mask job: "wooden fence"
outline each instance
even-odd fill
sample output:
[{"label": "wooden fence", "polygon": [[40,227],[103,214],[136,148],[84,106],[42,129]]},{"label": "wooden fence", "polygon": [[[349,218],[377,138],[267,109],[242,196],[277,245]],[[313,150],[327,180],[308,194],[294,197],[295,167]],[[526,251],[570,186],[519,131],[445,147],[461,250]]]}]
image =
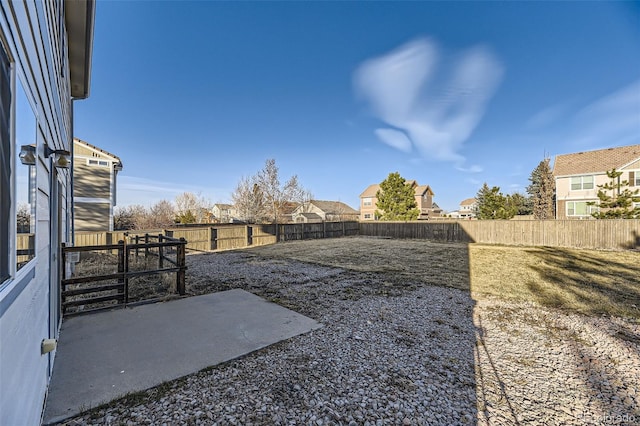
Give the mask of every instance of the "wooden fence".
[{"label": "wooden fence", "polygon": [[512,221],[504,220],[432,222],[360,222],[360,235],[399,238],[426,239],[436,241],[531,246],[543,246],[617,250],[640,249],[640,220],[618,220],[524,220]]},{"label": "wooden fence", "polygon": [[[186,272],[185,247],[187,243],[184,239],[176,239],[161,234],[153,235],[146,234],[129,238],[129,244],[126,237],[114,244],[108,244],[66,247],[63,242],[62,247],[62,265],[66,264],[72,257],[78,257],[72,262],[77,265],[80,258],[80,254],[84,252],[117,252],[117,259],[113,270],[96,274],[67,277],[67,268],[62,267],[61,294],[62,298],[61,303],[62,311],[65,316],[102,309],[105,303],[114,301],[118,304],[125,306],[130,303],[130,291],[129,282],[130,278],[169,273],[176,273],[176,284],[175,291],[180,295],[185,295],[185,278]],[[139,257],[141,251],[144,258],[157,257],[157,268],[150,269],[146,264],[143,269],[131,268],[131,264]],[[74,307],[82,307],[82,311],[68,311]],[[143,299],[132,302],[149,301]],[[113,308],[109,304],[106,308]],[[172,256],[167,256],[171,252]]]},{"label": "wooden fence", "polygon": [[163,230],[83,232],[75,232],[75,246],[115,244],[118,240],[146,234],[157,234],[161,233],[172,238],[183,238],[188,242],[186,248],[193,251],[219,251],[271,244],[282,241],[350,236],[359,234],[359,223],[355,221],[347,222],[293,223],[284,224],[218,225],[202,226],[191,228],[174,228]]},{"label": "wooden fence", "polygon": [[[500,221],[476,221],[464,220],[400,222],[328,222],[320,223],[265,225],[214,225],[206,227],[145,231],[151,234],[161,232],[175,238],[184,238],[188,241],[187,249],[197,251],[218,251],[270,244],[280,241],[320,238],[329,238],[356,235],[422,239],[437,241],[533,246],[550,246],[613,250],[640,249],[640,220],[560,220],[538,221],[534,220]],[[74,241],[77,246],[115,243],[126,235],[124,231],[108,232],[77,232]]]}]

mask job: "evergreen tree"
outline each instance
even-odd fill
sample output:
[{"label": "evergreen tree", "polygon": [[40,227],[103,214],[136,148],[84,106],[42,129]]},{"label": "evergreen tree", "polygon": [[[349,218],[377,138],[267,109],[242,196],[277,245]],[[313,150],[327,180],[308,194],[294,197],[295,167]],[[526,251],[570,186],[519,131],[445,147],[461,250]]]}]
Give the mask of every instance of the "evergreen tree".
[{"label": "evergreen tree", "polygon": [[500,188],[495,186],[491,188],[485,182],[476,195],[477,205],[476,217],[481,220],[492,219],[509,219],[515,216],[518,211],[518,205],[517,196],[515,200],[513,196],[509,195],[505,196],[500,192]]},{"label": "evergreen tree", "polygon": [[387,178],[380,184],[380,188],[376,194],[377,200],[376,207],[381,210],[376,212],[376,216],[383,220],[389,221],[398,220],[410,221],[418,219],[419,213],[415,199],[415,193],[414,189],[411,185],[407,185],[405,179],[401,177],[397,171],[389,174]]},{"label": "evergreen tree", "polygon": [[516,215],[528,215],[532,214],[532,202],[531,198],[524,195],[518,192],[514,192],[516,193],[511,194],[511,200],[516,210]]},{"label": "evergreen tree", "polygon": [[[619,179],[623,172],[618,171],[614,168],[613,170],[607,172],[607,176],[611,181],[602,185],[598,185],[599,211],[592,213],[592,216],[599,219],[619,218],[628,219],[640,218],[640,205],[634,207],[634,203],[640,203],[640,189],[632,190],[628,188],[630,182]],[[588,205],[596,205],[596,202],[589,202]]]},{"label": "evergreen tree", "polygon": [[545,157],[531,173],[529,180],[531,183],[526,189],[532,200],[532,206],[533,214],[535,219],[545,220],[555,218],[555,181],[550,166],[550,159]]}]

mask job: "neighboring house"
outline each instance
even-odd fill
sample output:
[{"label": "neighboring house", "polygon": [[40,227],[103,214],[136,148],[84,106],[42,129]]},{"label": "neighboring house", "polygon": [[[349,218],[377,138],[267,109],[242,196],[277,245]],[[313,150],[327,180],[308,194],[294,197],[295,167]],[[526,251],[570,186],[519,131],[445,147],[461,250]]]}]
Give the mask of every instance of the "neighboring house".
[{"label": "neighboring house", "polygon": [[213,209],[212,207],[211,212],[214,218],[220,223],[233,223],[234,219],[237,215],[236,211],[233,205],[227,204],[217,203],[219,204],[214,204]]},{"label": "neighboring house", "polygon": [[[428,185],[420,185],[414,180],[408,180],[405,184],[411,185],[414,190],[417,207],[420,212],[417,220],[425,220],[431,217],[439,217],[442,213],[442,209],[433,202],[434,193]],[[377,202],[376,194],[380,188],[380,184],[373,184],[366,188],[364,192],[360,194],[360,221],[378,220],[375,213],[378,210],[376,206]]]},{"label": "neighboring house", "polygon": [[302,222],[306,223],[328,221],[357,221],[360,213],[341,201],[335,201],[309,200],[311,201],[297,207],[292,213],[292,220],[299,223]]},{"label": "neighboring house", "polygon": [[73,218],[73,231],[113,231],[113,212],[116,205],[116,180],[118,172],[122,170],[123,166],[119,157],[77,138],[74,138],[73,153],[73,199],[74,203]]},{"label": "neighboring house", "polygon": [[561,155],[557,155],[554,162],[553,171],[556,189],[556,219],[575,219],[592,218],[591,213],[597,210],[597,206],[589,206],[588,202],[598,202],[598,186],[610,182],[605,172],[615,169],[622,172],[620,180],[627,180],[632,189],[640,188],[640,145],[634,145]]},{"label": "neighboring house", "polygon": [[476,216],[477,204],[477,200],[474,198],[467,198],[460,203],[458,213],[458,218],[475,218]]},{"label": "neighboring house", "polygon": [[[55,357],[55,344],[61,323],[60,306],[60,270],[60,243],[71,242],[71,217],[72,203],[70,162],[73,140],[72,101],[87,98],[89,93],[95,1],[42,1],[28,0],[24,1],[1,1],[0,6],[0,291],[0,423],[4,425],[39,425]],[[17,233],[17,209],[28,211],[29,233]]]},{"label": "neighboring house", "polygon": [[[295,202],[284,202],[280,207],[278,215],[278,223],[289,223],[293,222],[293,212],[298,208],[300,204]],[[274,218],[268,216],[268,221],[270,221]]]}]

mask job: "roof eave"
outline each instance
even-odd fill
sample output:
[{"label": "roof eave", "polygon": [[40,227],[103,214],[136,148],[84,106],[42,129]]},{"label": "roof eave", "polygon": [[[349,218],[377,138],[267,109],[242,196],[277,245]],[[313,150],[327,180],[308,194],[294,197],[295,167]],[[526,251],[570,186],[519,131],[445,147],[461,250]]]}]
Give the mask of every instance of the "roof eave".
[{"label": "roof eave", "polygon": [[95,0],[65,0],[64,4],[65,10],[65,21],[67,32],[71,96],[75,99],[85,99],[89,97],[93,43],[95,20]]}]

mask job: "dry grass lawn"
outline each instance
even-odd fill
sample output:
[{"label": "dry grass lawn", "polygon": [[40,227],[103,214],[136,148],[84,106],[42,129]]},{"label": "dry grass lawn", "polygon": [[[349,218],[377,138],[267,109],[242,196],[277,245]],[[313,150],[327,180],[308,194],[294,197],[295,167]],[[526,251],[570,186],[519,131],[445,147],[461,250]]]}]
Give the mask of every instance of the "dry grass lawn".
[{"label": "dry grass lawn", "polygon": [[336,267],[361,272],[385,274],[387,279],[395,283],[439,285],[470,291],[475,300],[494,296],[502,298],[534,302],[544,306],[564,309],[585,314],[607,314],[640,320],[640,253],[629,251],[620,252],[541,247],[510,247],[478,244],[436,243],[418,240],[405,240],[359,237],[297,241],[247,249],[251,253],[268,258],[294,259],[299,261]]}]

